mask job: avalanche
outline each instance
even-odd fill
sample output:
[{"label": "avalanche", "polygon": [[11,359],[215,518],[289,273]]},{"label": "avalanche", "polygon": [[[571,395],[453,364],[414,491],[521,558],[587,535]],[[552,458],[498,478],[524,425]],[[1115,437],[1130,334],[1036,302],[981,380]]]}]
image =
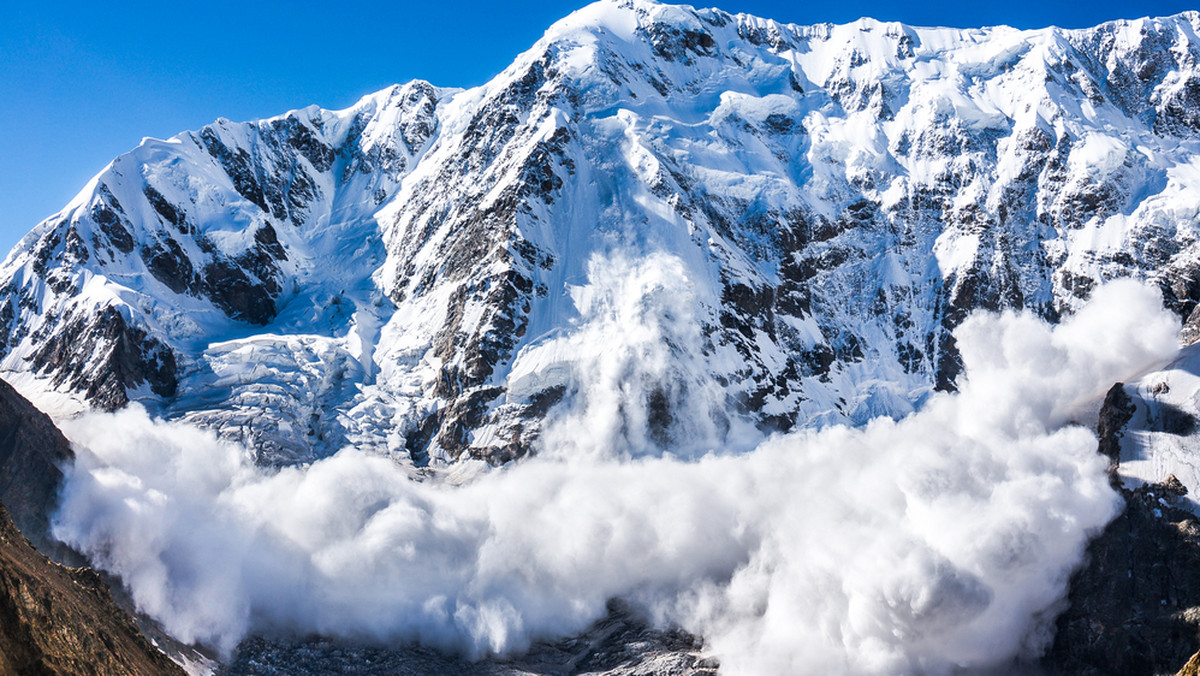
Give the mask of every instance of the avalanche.
[{"label": "avalanche", "polygon": [[[952,673],[959,668],[1010,665],[1014,659],[1035,657],[1048,646],[1050,624],[1088,536],[1114,516],[1118,506],[1092,433],[1069,422],[1094,405],[1107,386],[1168,360],[1176,351],[1177,320],[1162,308],[1158,292],[1126,280],[1101,288],[1079,313],[1054,328],[1028,313],[973,314],[956,333],[967,369],[960,393],[938,395],[909,418],[776,436],[745,453],[712,453],[693,459],[631,455],[655,433],[629,417],[661,374],[687,365],[650,347],[677,338],[683,355],[698,353],[700,335],[679,336],[679,294],[643,295],[648,277],[676,285],[670,260],[630,271],[616,264],[596,274],[594,294],[644,304],[622,318],[626,338],[611,336],[608,313],[592,314],[583,335],[609,339],[575,344],[596,357],[582,360],[580,408],[551,423],[543,454],[456,486],[445,482],[416,482],[392,460],[351,448],[309,465],[269,471],[253,464],[253,453],[186,424],[154,421],[138,406],[116,414],[93,414],[65,424],[81,451],[66,488],[54,533],[127,582],[139,607],[184,641],[204,641],[230,651],[247,632],[319,634],[395,645],[414,640],[478,657],[524,650],[534,639],[574,634],[605,614],[608,600],[622,597],[658,619],[701,635],[726,673]],[[687,384],[697,414],[719,405],[719,389]],[[614,368],[626,372],[616,388],[610,378]]]}]

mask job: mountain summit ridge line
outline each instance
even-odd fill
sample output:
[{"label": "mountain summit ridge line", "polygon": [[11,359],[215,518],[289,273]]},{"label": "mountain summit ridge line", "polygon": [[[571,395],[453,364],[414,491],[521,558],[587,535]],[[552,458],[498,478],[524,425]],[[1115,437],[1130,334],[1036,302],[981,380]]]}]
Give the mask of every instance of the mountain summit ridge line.
[{"label": "mountain summit ridge line", "polygon": [[[63,210],[26,236],[0,267],[0,323],[7,327],[0,370],[26,392],[67,411],[139,401],[166,417],[189,420],[254,444],[267,464],[302,462],[353,444],[408,459],[415,471],[469,457],[500,463],[533,450],[544,419],[580,396],[584,369],[561,338],[590,320],[578,294],[613,257],[670,256],[687,283],[692,320],[709,336],[700,358],[667,373],[629,420],[654,431],[633,455],[686,443],[697,449],[725,444],[730,429],[779,430],[908,414],[931,390],[953,388],[959,365],[949,332],[971,309],[1030,308],[1050,320],[1072,310],[1102,281],[1127,275],[1156,282],[1177,314],[1191,320],[1200,292],[1196,247],[1196,135],[1200,129],[1199,14],[1107,23],[1091,29],[922,29],[865,20],[845,25],[794,26],[743,15],[639,1],[595,3],[565,18],[490,83],[468,90],[441,89],[420,81],[387,88],[340,112],[304,108],[258,122],[218,122],[164,141],[150,139],[106,168]],[[703,412],[708,431],[690,441],[675,412],[689,410],[689,392],[716,382],[728,405]]]}]

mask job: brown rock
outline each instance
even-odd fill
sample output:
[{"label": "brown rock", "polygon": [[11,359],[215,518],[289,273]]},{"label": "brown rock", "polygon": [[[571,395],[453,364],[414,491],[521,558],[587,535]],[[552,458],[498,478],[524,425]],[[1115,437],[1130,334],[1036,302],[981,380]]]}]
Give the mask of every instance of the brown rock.
[{"label": "brown rock", "polygon": [[62,547],[49,536],[49,516],[55,510],[64,468],[74,461],[74,456],[69,443],[47,415],[38,410],[5,382],[0,379],[0,500],[6,505],[15,524],[41,551],[61,560]]},{"label": "brown rock", "polygon": [[1191,657],[1191,658],[1176,675],[1178,676],[1200,676],[1200,651]]},{"label": "brown rock", "polygon": [[119,674],[124,675],[183,675],[183,671],[143,637],[130,617],[114,603],[107,586],[96,572],[89,568],[68,568],[54,563],[35,550],[13,523],[4,507],[0,504],[0,676],[23,674],[78,676]]}]

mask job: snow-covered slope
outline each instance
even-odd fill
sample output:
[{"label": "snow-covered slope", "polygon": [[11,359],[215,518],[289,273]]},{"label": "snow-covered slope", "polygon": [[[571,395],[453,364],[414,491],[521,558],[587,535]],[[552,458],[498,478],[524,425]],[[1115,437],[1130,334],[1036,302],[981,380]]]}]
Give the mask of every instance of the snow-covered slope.
[{"label": "snow-covered slope", "polygon": [[[1089,30],[927,29],[871,21],[806,27],[641,0],[604,0],[568,16],[487,85],[460,92],[415,82],[370,95],[346,111],[301,110],[260,122],[215,124],[165,141],[149,140],[105,169],[63,210],[25,237],[0,269],[1,370],[27,391],[53,391],[110,410],[139,399],[163,415],[194,421],[255,443],[264,463],[303,461],[354,443],[420,466],[472,456],[497,463],[527,453],[541,433],[569,445],[570,415],[609,416],[616,453],[689,453],[741,443],[769,430],[908,413],[935,387],[952,388],[959,362],[948,332],[973,308],[1026,307],[1052,319],[1077,306],[1100,281],[1128,276],[1157,280],[1173,310],[1189,319],[1200,296],[1200,14],[1107,24]],[[610,384],[626,390],[621,403],[605,401]]]},{"label": "snow-covered slope", "polygon": [[1124,483],[1131,488],[1144,484],[1162,482],[1172,475],[1188,490],[1189,496],[1183,500],[1184,506],[1194,512],[1200,513],[1200,461],[1195,452],[1197,437],[1200,432],[1200,344],[1193,344],[1182,351],[1179,358],[1164,368],[1144,375],[1133,382],[1113,387],[1121,393],[1110,394],[1110,400],[1116,397],[1116,406],[1109,406],[1122,411],[1113,430],[1116,443],[1109,453],[1116,455]]}]

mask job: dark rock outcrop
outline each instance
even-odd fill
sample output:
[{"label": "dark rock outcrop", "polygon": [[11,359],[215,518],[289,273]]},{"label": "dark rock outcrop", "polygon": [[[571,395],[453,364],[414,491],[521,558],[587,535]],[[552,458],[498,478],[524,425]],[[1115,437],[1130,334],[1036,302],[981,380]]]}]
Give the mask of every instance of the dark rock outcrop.
[{"label": "dark rock outcrop", "polygon": [[1124,511],[1089,545],[1083,566],[1071,577],[1068,609],[1058,618],[1055,642],[1043,661],[1049,673],[1094,676],[1132,676],[1175,673],[1200,646],[1200,520],[1184,505],[1188,490],[1173,474],[1159,483],[1142,485],[1132,490],[1125,487],[1119,474],[1120,440],[1137,407],[1122,383],[1115,383],[1107,393],[1098,419],[1099,452],[1108,458],[1111,482],[1125,500]]},{"label": "dark rock outcrop", "polygon": [[161,397],[174,396],[177,386],[176,363],[174,351],[131,321],[117,307],[109,306],[93,314],[81,313],[65,319],[59,331],[50,335],[32,356],[31,365],[36,372],[47,375],[55,386],[65,385],[81,393],[96,407],[110,412],[129,404],[129,391],[148,384],[152,392]]},{"label": "dark rock outcrop", "polygon": [[388,648],[353,645],[316,637],[296,641],[256,637],[241,643],[232,662],[219,671],[220,676],[310,676],[344,674],[418,676],[567,676],[579,674],[602,676],[717,676],[717,662],[700,654],[700,643],[696,638],[677,630],[657,630],[652,628],[632,609],[616,601],[609,603],[609,614],[581,635],[555,642],[539,642],[522,656],[470,661],[425,648]]},{"label": "dark rock outcrop", "polygon": [[76,676],[113,674],[166,676],[185,673],[141,635],[131,618],[114,603],[107,585],[95,571],[89,568],[67,568],[54,563],[35,550],[16,527],[5,509],[0,504],[0,676],[23,674]]},{"label": "dark rock outcrop", "polygon": [[56,554],[62,547],[49,536],[49,516],[55,509],[63,475],[62,468],[73,461],[74,455],[69,443],[47,415],[38,410],[7,383],[0,379],[0,501],[7,505],[14,523],[41,551]]},{"label": "dark rock outcrop", "polygon": [[1085,566],[1072,577],[1068,610],[1058,619],[1056,640],[1045,661],[1050,673],[1086,676],[1135,676],[1176,672],[1200,646],[1200,526],[1195,515],[1178,505],[1186,490],[1173,476],[1166,481],[1121,491],[1127,503],[1124,512],[1089,546]]},{"label": "dark rock outcrop", "polygon": [[1125,392],[1123,383],[1115,383],[1106,394],[1099,416],[1097,428],[1097,434],[1099,438],[1099,452],[1109,459],[1109,467],[1110,473],[1115,471],[1119,463],[1120,453],[1120,440],[1123,429],[1131,419],[1135,411],[1135,405],[1131,397]]}]

